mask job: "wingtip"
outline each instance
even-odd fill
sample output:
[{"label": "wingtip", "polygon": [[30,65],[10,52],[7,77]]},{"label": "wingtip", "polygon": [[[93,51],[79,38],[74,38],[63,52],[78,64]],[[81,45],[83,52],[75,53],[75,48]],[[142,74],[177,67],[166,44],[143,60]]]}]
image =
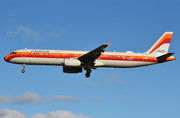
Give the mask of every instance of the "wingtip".
[{"label": "wingtip", "polygon": [[106,45],[110,46],[111,42]]}]

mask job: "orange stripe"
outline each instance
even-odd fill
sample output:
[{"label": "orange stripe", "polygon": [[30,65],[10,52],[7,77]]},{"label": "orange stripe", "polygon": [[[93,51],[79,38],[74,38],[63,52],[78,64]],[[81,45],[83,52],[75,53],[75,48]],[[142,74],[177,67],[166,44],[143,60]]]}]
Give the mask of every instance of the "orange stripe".
[{"label": "orange stripe", "polygon": [[[65,53],[46,53],[30,52],[16,52],[16,54],[11,54],[5,57],[7,58],[11,58],[10,57],[12,58],[21,57],[23,53],[24,54],[24,58],[26,54],[26,57],[47,58],[73,58],[78,57],[83,55],[85,54],[81,54]],[[137,56],[133,55],[134,56],[130,55],[101,55],[99,58],[103,60],[124,60],[139,61],[146,61],[146,60],[152,62],[156,62],[156,61],[155,57],[147,56]],[[145,59],[144,57],[145,57],[147,58]]]}]

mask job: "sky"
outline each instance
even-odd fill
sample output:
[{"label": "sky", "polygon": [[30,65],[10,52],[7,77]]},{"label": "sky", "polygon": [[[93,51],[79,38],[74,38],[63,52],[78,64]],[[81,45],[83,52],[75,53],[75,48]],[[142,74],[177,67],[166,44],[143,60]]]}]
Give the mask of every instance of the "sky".
[{"label": "sky", "polygon": [[[8,0],[4,1],[0,1],[0,63],[0,118],[161,118],[180,118],[180,77],[179,73],[180,67],[179,55],[180,33],[180,0],[153,0],[149,1],[145,0],[86,0],[50,0],[25,0]],[[169,62],[145,67],[122,69],[124,68],[101,68],[92,71],[91,77],[87,79],[85,76],[85,72],[77,74],[64,74],[61,66],[37,66],[27,65],[24,74],[21,73],[22,65],[11,64],[4,61],[4,57],[15,50],[27,48],[30,49],[45,49],[68,50],[81,50],[90,51],[101,45],[111,42],[111,46],[104,49],[107,51],[126,52],[124,51],[143,52],[148,50],[160,37],[165,31],[172,31],[173,33],[169,52],[175,52],[176,60]]]}]

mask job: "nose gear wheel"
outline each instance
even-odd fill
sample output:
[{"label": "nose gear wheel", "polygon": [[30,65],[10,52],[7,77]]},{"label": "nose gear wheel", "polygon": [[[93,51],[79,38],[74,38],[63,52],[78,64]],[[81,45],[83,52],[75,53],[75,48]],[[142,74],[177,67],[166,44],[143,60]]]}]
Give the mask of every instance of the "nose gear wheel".
[{"label": "nose gear wheel", "polygon": [[21,71],[23,74],[25,71],[25,64],[23,64],[23,69]]}]

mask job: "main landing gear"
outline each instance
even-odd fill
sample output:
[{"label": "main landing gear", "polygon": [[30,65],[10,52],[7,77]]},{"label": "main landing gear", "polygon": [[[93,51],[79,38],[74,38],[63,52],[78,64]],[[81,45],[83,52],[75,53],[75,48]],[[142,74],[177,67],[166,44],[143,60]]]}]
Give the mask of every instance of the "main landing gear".
[{"label": "main landing gear", "polygon": [[90,77],[91,69],[89,68],[83,68],[87,71],[86,72],[85,76],[88,78]]},{"label": "main landing gear", "polygon": [[25,71],[25,64],[23,64],[23,69],[21,71],[23,74]]}]

